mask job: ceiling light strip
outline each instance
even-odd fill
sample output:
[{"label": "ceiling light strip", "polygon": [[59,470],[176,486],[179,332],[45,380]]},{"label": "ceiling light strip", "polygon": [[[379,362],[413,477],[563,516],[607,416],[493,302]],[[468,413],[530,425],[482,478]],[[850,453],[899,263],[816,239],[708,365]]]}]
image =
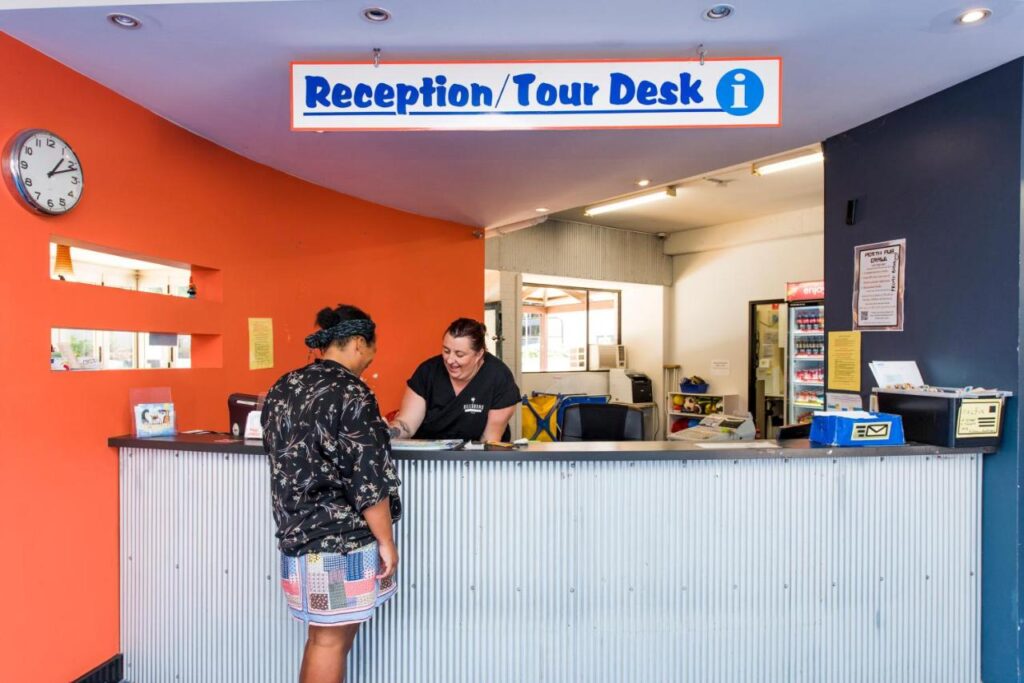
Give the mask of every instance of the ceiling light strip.
[{"label": "ceiling light strip", "polygon": [[782,159],[771,159],[754,163],[752,167],[752,174],[762,176],[822,162],[824,158],[822,151],[817,150],[796,156]]},{"label": "ceiling light strip", "polygon": [[630,208],[663,199],[676,196],[676,190],[675,186],[670,186],[650,193],[639,195],[616,201],[587,208],[583,214],[587,216],[594,216],[619,210]]}]

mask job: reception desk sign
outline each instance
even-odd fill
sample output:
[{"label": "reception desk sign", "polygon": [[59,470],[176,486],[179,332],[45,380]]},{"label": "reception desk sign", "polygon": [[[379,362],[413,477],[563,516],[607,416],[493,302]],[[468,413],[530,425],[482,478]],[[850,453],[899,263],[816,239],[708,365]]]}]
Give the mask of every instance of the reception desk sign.
[{"label": "reception desk sign", "polygon": [[781,58],[683,60],[411,63],[293,63],[291,67],[292,95],[292,130],[471,130],[750,127],[781,125]]}]

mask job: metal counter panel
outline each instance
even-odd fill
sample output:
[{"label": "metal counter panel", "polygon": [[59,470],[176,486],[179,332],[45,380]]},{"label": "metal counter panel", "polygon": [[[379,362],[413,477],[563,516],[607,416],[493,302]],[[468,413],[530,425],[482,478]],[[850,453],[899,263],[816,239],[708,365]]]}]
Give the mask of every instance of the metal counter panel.
[{"label": "metal counter panel", "polygon": [[[714,681],[979,681],[980,455],[851,458],[552,462],[398,461],[406,516],[396,527],[401,558],[399,594],[361,631],[348,679],[361,683],[456,683]],[[303,626],[288,618],[279,586],[265,457],[125,448],[121,450],[121,634],[128,681],[139,683],[189,681],[225,683],[295,682],[304,638]]]}]

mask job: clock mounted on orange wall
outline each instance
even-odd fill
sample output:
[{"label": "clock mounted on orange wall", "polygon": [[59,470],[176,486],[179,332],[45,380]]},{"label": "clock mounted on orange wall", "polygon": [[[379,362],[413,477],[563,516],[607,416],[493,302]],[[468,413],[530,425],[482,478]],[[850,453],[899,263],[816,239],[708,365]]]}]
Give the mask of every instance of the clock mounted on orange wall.
[{"label": "clock mounted on orange wall", "polygon": [[30,129],[18,133],[10,139],[4,149],[2,157],[2,170],[5,181],[10,191],[26,208],[42,214],[54,216],[65,214],[75,207],[81,199],[84,186],[84,177],[79,159],[67,142],[54,133],[40,129]]}]

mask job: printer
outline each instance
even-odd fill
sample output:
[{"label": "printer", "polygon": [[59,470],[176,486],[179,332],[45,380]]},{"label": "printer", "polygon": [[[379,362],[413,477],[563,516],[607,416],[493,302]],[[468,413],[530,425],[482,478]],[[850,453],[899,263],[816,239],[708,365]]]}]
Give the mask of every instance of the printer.
[{"label": "printer", "polygon": [[740,441],[753,440],[756,435],[756,430],[751,417],[743,417],[717,414],[704,417],[697,426],[671,434],[669,438],[674,440],[703,442],[710,441]]},{"label": "printer", "polygon": [[236,438],[245,438],[246,427],[249,419],[249,414],[262,408],[261,396],[251,394],[233,393],[228,397],[228,409],[231,435]]},{"label": "printer", "polygon": [[653,403],[653,391],[651,379],[641,372],[625,369],[610,369],[609,374],[609,392],[612,402],[619,403]]}]

